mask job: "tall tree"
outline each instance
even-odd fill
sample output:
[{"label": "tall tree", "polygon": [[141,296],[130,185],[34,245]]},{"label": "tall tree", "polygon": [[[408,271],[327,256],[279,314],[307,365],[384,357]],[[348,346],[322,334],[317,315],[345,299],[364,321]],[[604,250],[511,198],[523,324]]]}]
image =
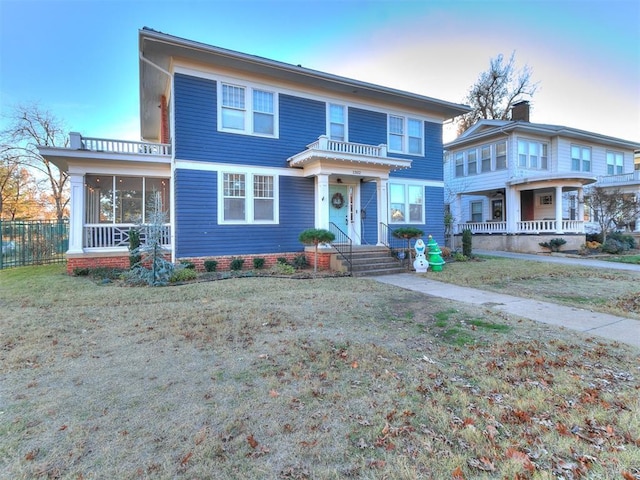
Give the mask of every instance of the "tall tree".
[{"label": "tall tree", "polygon": [[16,105],[9,117],[9,127],[1,133],[2,141],[2,150],[5,154],[18,159],[18,163],[35,170],[37,174],[44,175],[55,206],[56,218],[62,219],[65,214],[65,209],[69,201],[67,186],[68,175],[39,154],[37,146],[60,147],[68,147],[68,138],[63,123],[48,111],[44,110],[38,104]]},{"label": "tall tree", "polygon": [[537,89],[538,84],[531,81],[532,72],[528,65],[518,69],[515,63],[515,53],[514,51],[506,62],[502,53],[491,59],[489,69],[481,73],[476,82],[471,88],[465,100],[472,109],[469,113],[461,117],[458,123],[458,134],[463,133],[480,119],[494,119],[505,120],[509,119],[511,108],[516,101],[530,99]]}]

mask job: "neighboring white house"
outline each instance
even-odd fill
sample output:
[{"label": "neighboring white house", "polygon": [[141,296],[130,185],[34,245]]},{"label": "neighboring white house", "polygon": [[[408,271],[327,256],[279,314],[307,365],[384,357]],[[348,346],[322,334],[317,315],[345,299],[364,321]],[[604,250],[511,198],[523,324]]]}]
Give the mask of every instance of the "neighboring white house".
[{"label": "neighboring white house", "polygon": [[[481,120],[453,141],[445,145],[444,179],[445,183],[445,204],[452,220],[449,233],[456,236],[468,227],[474,233],[473,248],[530,252],[541,251],[538,243],[562,236],[567,242],[565,249],[578,249],[585,241],[585,234],[597,229],[588,206],[589,189],[595,185],[609,187],[640,198],[640,171],[634,169],[634,152],[640,149],[639,143],[567,127],[529,122],[529,105],[526,101],[513,105],[512,120]],[[640,217],[629,225],[632,230],[640,233]]]}]

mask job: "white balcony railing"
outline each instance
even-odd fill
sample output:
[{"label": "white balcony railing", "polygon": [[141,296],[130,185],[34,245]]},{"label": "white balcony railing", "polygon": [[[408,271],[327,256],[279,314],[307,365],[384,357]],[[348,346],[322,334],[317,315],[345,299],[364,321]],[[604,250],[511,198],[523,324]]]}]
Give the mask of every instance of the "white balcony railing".
[{"label": "white balcony railing", "polygon": [[346,154],[359,155],[374,157],[387,157],[387,147],[385,144],[377,145],[371,145],[348,142],[333,140],[325,136],[321,136],[318,140],[308,145],[307,148],[313,150],[313,149]]},{"label": "white balcony railing", "polygon": [[602,176],[598,177],[597,186],[612,186],[624,184],[640,183],[640,170],[635,170],[634,172],[612,175]]},{"label": "white balcony railing", "polygon": [[[129,231],[133,228],[139,227],[135,224],[85,224],[83,231],[83,248],[108,248],[129,247]],[[163,247],[169,247],[171,244],[171,224],[164,224],[160,242]],[[146,241],[148,233],[148,226],[143,225],[141,231],[140,238],[141,244]]]},{"label": "white balcony railing", "polygon": [[171,144],[139,142],[135,141],[106,139],[100,138],[82,137],[79,133],[73,132],[70,135],[70,148],[75,149],[79,149],[97,152],[146,155],[171,155]]},{"label": "white balcony railing", "polygon": [[[469,229],[475,234],[504,234],[508,233],[513,234],[530,234],[553,233],[557,232],[556,224],[555,220],[544,219],[542,220],[520,221],[516,222],[516,227],[515,231],[509,232],[505,221],[493,222],[495,221],[485,222],[471,222],[458,224],[458,233],[460,233],[465,229]],[[584,222],[576,220],[561,220],[561,231],[565,233],[584,233]]]}]

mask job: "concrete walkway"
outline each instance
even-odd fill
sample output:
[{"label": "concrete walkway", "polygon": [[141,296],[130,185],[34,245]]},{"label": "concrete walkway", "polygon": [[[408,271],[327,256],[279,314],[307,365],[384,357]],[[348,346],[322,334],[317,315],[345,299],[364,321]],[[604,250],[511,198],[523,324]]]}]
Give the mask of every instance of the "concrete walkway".
[{"label": "concrete walkway", "polygon": [[[428,279],[414,273],[404,273],[400,274],[371,277],[380,282],[438,297],[487,307],[540,322],[567,328],[627,344],[640,348],[640,321],[638,320],[594,312],[578,308],[562,306],[552,303],[459,286]],[[520,254],[505,252],[486,252],[474,251],[474,253],[515,258],[520,258],[536,261],[549,261],[555,263],[567,263],[563,260],[569,260],[571,264],[577,264],[599,268],[611,268],[616,269],[621,266],[630,266],[636,268],[618,268],[624,270],[632,270],[640,272],[640,266],[615,263],[594,260]]]}]

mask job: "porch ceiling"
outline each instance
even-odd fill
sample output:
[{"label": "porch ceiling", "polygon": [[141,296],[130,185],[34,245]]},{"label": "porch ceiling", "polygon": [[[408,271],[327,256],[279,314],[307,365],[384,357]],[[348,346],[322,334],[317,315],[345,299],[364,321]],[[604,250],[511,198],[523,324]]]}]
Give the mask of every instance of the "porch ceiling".
[{"label": "porch ceiling", "polygon": [[313,176],[319,174],[346,174],[358,171],[357,175],[376,176],[388,176],[389,171],[410,168],[411,164],[411,160],[401,159],[396,159],[388,157],[376,157],[351,155],[329,154],[325,151],[319,151],[307,150],[288,159],[289,166],[295,168],[302,168],[305,172],[305,176]]},{"label": "porch ceiling", "polygon": [[588,185],[596,182],[597,178],[594,176],[577,172],[574,172],[569,175],[563,173],[555,174],[547,174],[543,176],[538,176],[515,178],[506,182],[506,186],[519,186],[526,185],[532,188],[546,188],[551,186],[548,184],[561,184],[568,187],[578,187]]}]

